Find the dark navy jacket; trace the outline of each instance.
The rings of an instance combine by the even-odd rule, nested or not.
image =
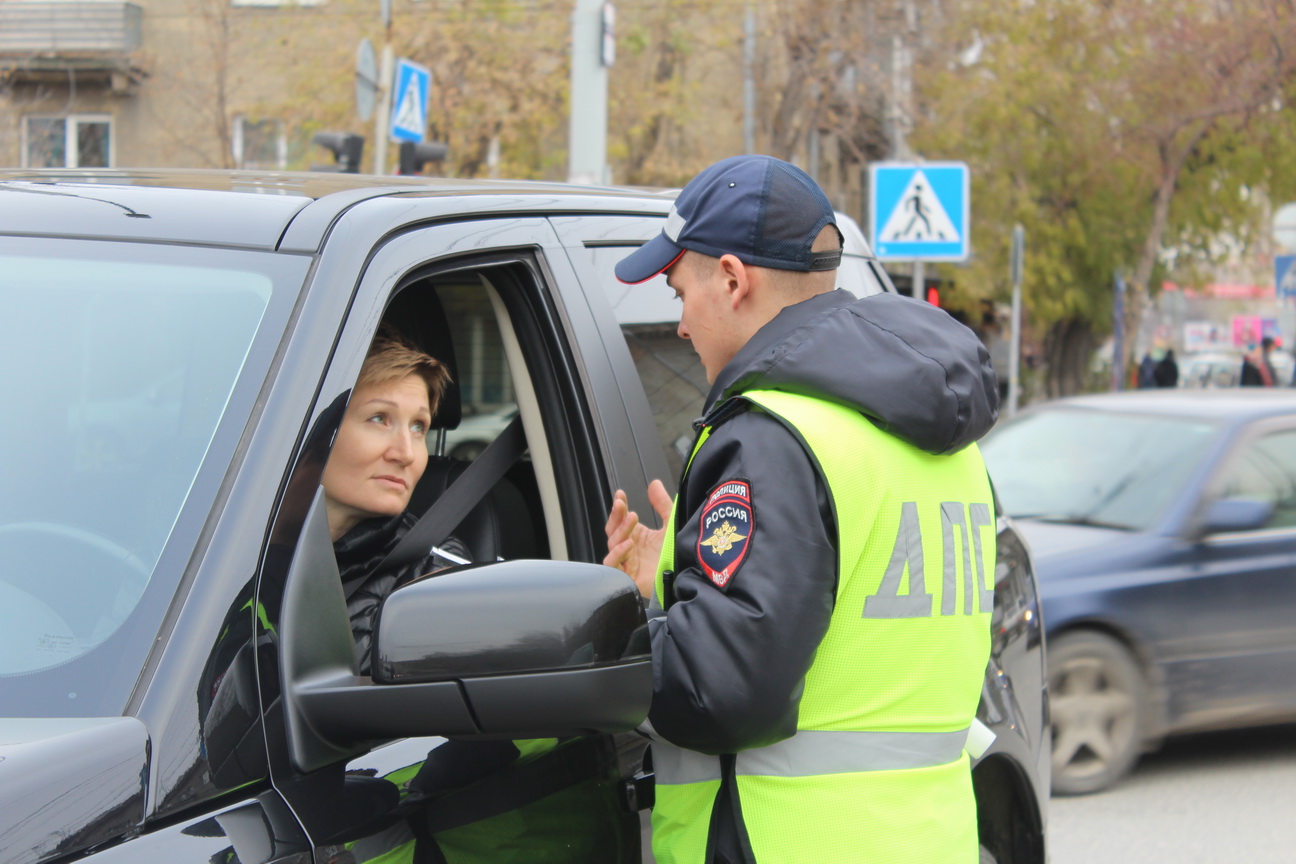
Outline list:
[[[824,481],[799,439],[777,420],[734,397],[750,389],[777,389],[815,396],[856,407],[882,429],[934,454],[955,453],[988,432],[998,416],[998,388],[987,350],[973,332],[931,304],[894,294],[881,294],[858,300],[840,289],[788,307],[755,335],[717,376],[698,426],[714,427],[681,480],[676,506],[675,571],[665,610],[651,620],[655,691],[649,718],[654,733],[682,747],[717,756],[771,744],[795,734],[802,683],[830,621],[837,583],[836,529]],[[703,505],[714,489],[733,481],[749,483],[753,526],[748,549],[735,575],[721,588],[705,575],[698,558]],[[715,816],[716,860],[744,860],[728,793],[722,790]]]

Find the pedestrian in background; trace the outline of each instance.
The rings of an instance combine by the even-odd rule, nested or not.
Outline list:
[[[1153,371],[1153,378],[1155,386],[1161,388],[1178,387],[1179,371],[1173,349],[1167,348],[1165,354],[1155,367]]]
[[[1270,358],[1270,353],[1275,343],[1272,337],[1266,336],[1262,338],[1259,349],[1252,347],[1244,356],[1240,379],[1240,386],[1257,386],[1270,387],[1275,386],[1276,374]]]
[[[661,234],[617,264],[616,277],[633,285],[663,273],[683,306],[678,334],[690,340],[712,385],[676,499],[654,480],[648,495],[666,527],[654,531],[641,524],[618,489],[607,524],[609,565],[624,569],[648,596],[655,688],[648,723],[656,781],[652,850],[659,862],[912,862],[972,864],[978,860],[976,809],[965,742],[977,708],[989,652],[996,542],[991,490],[976,441],[997,418],[998,390],[986,349],[973,332],[931,304],[886,292],[859,300],[834,286],[843,242],[827,197],[804,171],[768,156],[739,156],[709,166],[683,188]]]
[[[1139,364],[1137,372],[1137,387],[1140,389],[1152,388],[1156,386],[1156,372],[1158,364],[1150,352],[1144,354]]]

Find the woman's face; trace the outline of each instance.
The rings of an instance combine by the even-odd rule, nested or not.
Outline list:
[[[426,382],[415,374],[399,380],[356,388],[348,405],[323,475],[327,514],[332,539],[336,540],[362,520],[377,516],[395,516],[404,510],[427,464],[426,434],[432,419]]]

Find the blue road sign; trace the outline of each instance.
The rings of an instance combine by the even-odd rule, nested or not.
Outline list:
[[[429,69],[405,59],[398,59],[392,95],[390,136],[393,141],[403,141],[422,142],[426,135],[431,73]]]
[[[897,163],[882,162],[870,164],[870,199],[869,204],[870,242],[879,260],[900,260],[963,261],[969,256],[969,178],[967,164],[959,162]]]
[[[1287,255],[1283,256],[1275,256],[1274,260],[1275,276],[1275,295],[1277,299],[1296,298],[1296,255]]]

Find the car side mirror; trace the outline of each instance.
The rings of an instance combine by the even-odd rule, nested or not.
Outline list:
[[[541,737],[559,731],[626,731],[642,723],[650,696],[650,648],[645,613],[634,583],[619,570],[595,564],[538,560],[523,560],[463,567],[429,577],[392,592],[381,607],[375,630],[372,665],[374,682],[385,685],[456,682],[461,686],[482,733],[507,733],[514,737]]]
[[[1215,534],[1259,530],[1267,525],[1274,511],[1274,506],[1272,502],[1240,498],[1227,498],[1213,501],[1208,507],[1200,527],[1199,536],[1203,537]]]
[[[632,730],[646,718],[652,691],[652,671],[646,617],[634,582],[622,572],[602,565],[571,562],[518,560],[448,571],[403,587],[386,598],[374,628],[373,678],[357,674],[353,640],[321,495],[319,491],[306,518],[285,586],[279,643],[289,753],[299,771],[310,772],[358,754],[387,739],[428,736],[535,738]]]

